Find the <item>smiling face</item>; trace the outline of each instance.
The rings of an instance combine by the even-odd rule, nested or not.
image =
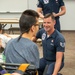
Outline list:
[[[44,18],[43,22],[43,26],[45,30],[48,34],[54,31],[55,20],[54,20],[50,17],[46,18]]]

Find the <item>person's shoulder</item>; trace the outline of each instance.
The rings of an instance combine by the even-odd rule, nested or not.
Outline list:
[[[57,30],[56,31],[57,35],[57,39],[64,40],[65,40],[65,39],[62,33]]]
[[[35,43],[31,40],[27,38],[21,38],[20,41],[24,43],[22,44],[27,44],[27,46],[32,46],[37,44]],[[15,40],[17,41],[17,37]]]
[[[34,42],[30,40],[29,43],[31,46],[36,46],[38,45]]]
[[[38,3],[43,3],[43,0],[38,0]]]
[[[34,46],[34,47],[38,45],[34,42],[30,40],[28,40],[28,46]]]
[[[18,42],[18,38],[16,38],[9,40],[9,42],[7,43],[11,44],[12,43],[16,43],[17,40]]]
[[[64,0],[58,0],[58,2],[60,5],[61,6],[65,6]]]

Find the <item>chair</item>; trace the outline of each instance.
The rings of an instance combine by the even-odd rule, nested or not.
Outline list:
[[[0,65],[6,70],[10,72],[10,71],[15,71],[19,73],[20,72],[22,75],[36,75],[37,74],[37,70],[36,67],[34,65],[30,65],[27,67],[26,71],[24,71],[24,73],[21,72],[17,70],[20,70],[20,68],[24,70],[24,66],[25,66],[25,64],[15,64],[15,63],[0,63]],[[23,65],[24,65],[24,66]],[[9,67],[10,66],[10,67]],[[23,68],[22,67],[23,67]]]
[[[12,27],[12,23],[9,29],[8,30],[10,35],[11,31],[13,35],[14,33],[14,31],[20,31],[20,28],[18,27]]]

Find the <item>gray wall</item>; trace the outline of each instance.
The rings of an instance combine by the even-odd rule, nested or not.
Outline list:
[[[25,10],[23,9],[27,9],[28,2],[27,1],[29,0],[0,0],[0,12],[21,12]]]
[[[64,0],[66,8],[66,14],[65,15],[60,17],[61,25],[61,29],[64,30],[75,30],[75,0]]]
[[[32,9],[36,10],[37,6],[36,7],[37,1],[38,0],[0,0],[0,18],[19,18],[22,12],[23,11],[27,9]],[[75,30],[75,20],[74,22],[75,18],[75,15],[74,17],[75,12],[74,8],[75,10],[75,0],[64,0],[66,8],[66,10],[67,10],[65,15],[60,17],[61,25],[61,30]],[[8,28],[9,28],[9,24],[8,26],[5,27]],[[18,25],[14,25],[12,26],[16,26]]]

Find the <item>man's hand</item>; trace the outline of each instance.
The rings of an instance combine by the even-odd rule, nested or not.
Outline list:
[[[57,14],[53,12],[54,17],[57,17]]]

